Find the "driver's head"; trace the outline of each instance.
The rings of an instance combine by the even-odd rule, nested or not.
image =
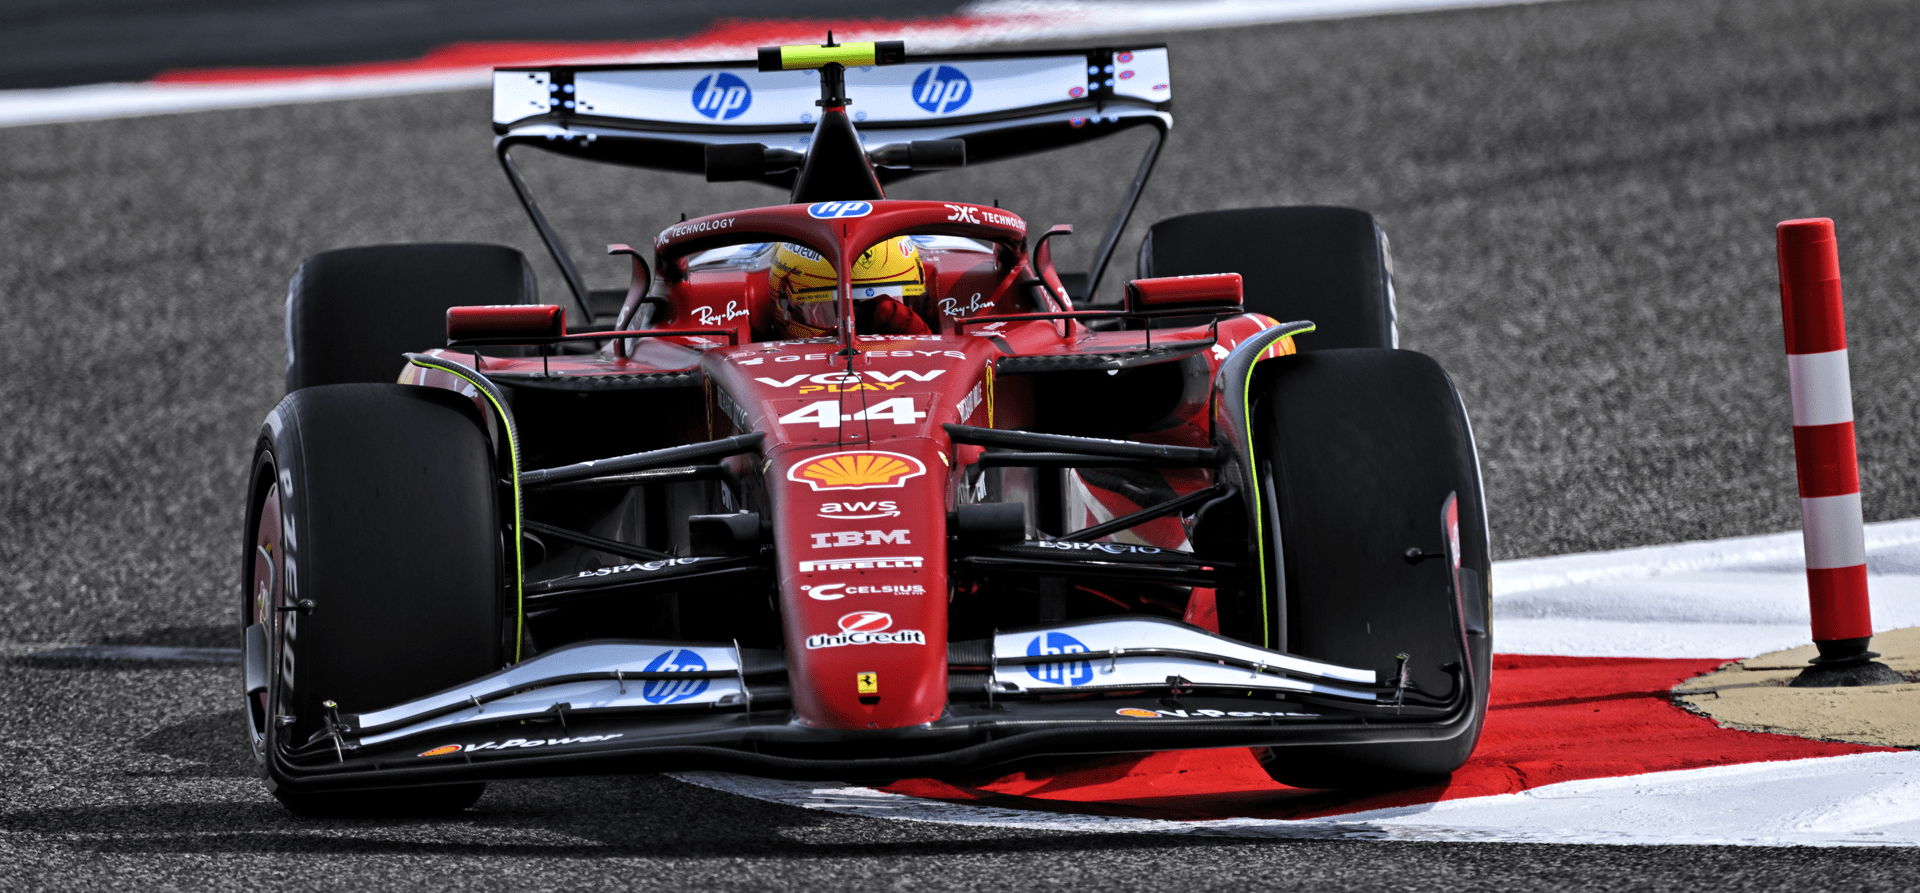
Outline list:
[[[928,334],[927,325],[904,304],[905,298],[921,296],[925,290],[923,267],[917,247],[909,237],[898,237],[871,246],[855,261],[851,280],[858,334]],[[777,313],[785,322],[789,337],[812,337],[832,332],[838,326],[834,299],[838,281],[831,264],[815,252],[800,245],[778,243],[769,276]]]

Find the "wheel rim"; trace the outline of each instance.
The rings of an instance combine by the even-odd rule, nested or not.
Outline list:
[[[269,667],[273,665],[273,645],[280,640],[279,622],[283,612],[277,610],[282,604],[285,590],[283,532],[281,502],[277,483],[270,483],[258,506],[258,521],[252,536],[250,585],[244,596],[243,625],[263,624],[268,633]],[[247,697],[250,739],[256,756],[264,756],[266,752],[267,722],[272,714],[271,706],[276,673],[270,672],[266,690]]]

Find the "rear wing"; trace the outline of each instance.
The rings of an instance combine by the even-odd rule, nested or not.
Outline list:
[[[1163,44],[1087,49],[912,56],[898,64],[845,69],[846,110],[870,158],[886,147],[930,140],[963,140],[968,165],[1065,147],[1144,126],[1154,133],[1144,158],[1087,274],[1067,277],[1075,298],[1092,294],[1172,124],[1169,55]],[[708,146],[753,144],[805,155],[819,114],[820,71],[760,71],[755,61],[736,62],[516,67],[495,70],[492,107],[498,157],[589,321],[592,317],[588,291],[515,167],[508,151],[521,144],[583,159],[647,169],[705,174]],[[912,175],[914,171],[877,164],[875,172],[883,185]],[[791,189],[796,175],[789,171],[756,178],[769,185]]]
[[[1164,45],[1083,50],[913,56],[900,65],[849,68],[845,73],[849,112],[869,151],[888,144],[940,139],[965,139],[970,164],[1097,139],[1123,127],[1150,123],[1163,132],[1171,126],[1169,57]],[[544,149],[610,163],[702,174],[706,144],[748,143],[805,153],[818,111],[819,72],[811,70],[761,72],[751,60],[734,63],[708,63],[501,68],[494,73],[493,122],[496,133],[511,142],[538,142]],[[790,175],[773,175],[765,182],[790,186]],[[909,172],[881,169],[883,182]]]

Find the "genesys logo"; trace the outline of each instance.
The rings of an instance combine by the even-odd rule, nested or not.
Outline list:
[[[623,737],[622,733],[563,738],[535,739],[510,739],[503,742],[491,741],[472,744],[451,744],[440,746],[419,754],[418,757],[432,757],[458,753],[471,753],[492,750],[501,750],[572,744],[582,744],[595,743]]]
[[[1315,714],[1283,711],[1223,711],[1211,709],[1187,710],[1148,709],[1144,708],[1122,708],[1115,710],[1118,715],[1135,718],[1154,719],[1166,718],[1181,719],[1250,718],[1289,717],[1307,717]]]
[[[918,459],[907,455],[884,451],[849,451],[825,455],[795,464],[789,471],[787,477],[792,482],[808,484],[813,491],[853,490],[875,488],[902,488],[907,480],[926,474],[925,465]]]
[[[819,219],[835,219],[861,217],[866,216],[872,212],[873,204],[863,201],[830,201],[811,204],[807,210],[809,216]]]
[[[842,583],[829,583],[814,585],[802,585],[800,589],[815,600],[837,600],[848,595],[924,595],[926,590],[923,584],[899,584],[853,585]]]
[[[809,650],[862,645],[895,644],[925,645],[924,632],[917,630],[901,630],[889,632],[893,622],[890,614],[876,611],[856,611],[841,617],[838,622],[841,633],[809,636],[804,643]]]
[[[797,572],[804,573],[851,570],[918,569],[924,567],[924,558],[919,556],[856,558],[801,561],[797,563]]]
[[[964,107],[972,97],[973,89],[970,79],[958,68],[948,64],[927,68],[918,74],[912,84],[913,102],[924,110],[936,114],[946,114]]]
[[[824,503],[817,513],[817,517],[839,520],[861,520],[900,516],[901,512],[895,501],[849,501]]]
[[[752,94],[750,87],[739,76],[726,72],[718,72],[701,79],[693,88],[691,100],[696,110],[705,117],[717,120],[730,120],[743,114],[751,106]]]
[[[868,351],[865,355],[867,359],[904,358],[943,356],[955,359],[966,359],[966,353],[956,350],[878,350]],[[827,353],[809,353],[805,354],[777,354],[772,357],[772,363],[790,363],[816,362],[828,359],[832,355]],[[731,360],[735,365],[742,366],[762,365],[768,362],[768,358],[761,356]],[[884,336],[886,341],[940,340],[946,336]],[[869,336],[861,336],[861,340],[874,340]],[[897,381],[897,376],[886,381]],[[844,378],[845,372],[837,374]],[[915,380],[932,380],[928,378]]]
[[[824,532],[811,534],[813,548],[833,548],[870,545],[885,545],[889,544],[910,545],[910,529],[897,529],[888,531],[877,530]]]

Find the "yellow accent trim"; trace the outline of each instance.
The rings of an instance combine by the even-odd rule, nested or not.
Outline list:
[[[506,410],[493,396],[490,388],[455,369],[410,358],[410,364],[444,372],[469,383],[494,406],[509,445],[514,508],[514,536],[516,591],[516,631],[514,645],[514,663],[520,662],[522,644],[524,637],[524,576],[522,546],[522,503],[518,446],[510,416]]]
[[[1274,351],[1272,345],[1262,351],[1262,355],[1248,366],[1247,377],[1242,387],[1242,417],[1245,422],[1245,455],[1249,463],[1247,471],[1253,499],[1253,515],[1257,561],[1260,577],[1263,647],[1273,648],[1271,632],[1272,626],[1269,614],[1268,579],[1265,551],[1264,509],[1254,449],[1254,427],[1250,404],[1251,379],[1259,361]],[[1275,340],[1275,344],[1286,343],[1286,350],[1281,355],[1292,354],[1294,346],[1292,340],[1293,336],[1314,331],[1316,327],[1310,324],[1304,328],[1286,333]]]
[[[816,69],[832,63],[838,63],[844,66],[870,66],[875,64],[876,47],[874,42],[855,42],[830,47],[814,45],[784,46],[780,48],[782,70]]]

